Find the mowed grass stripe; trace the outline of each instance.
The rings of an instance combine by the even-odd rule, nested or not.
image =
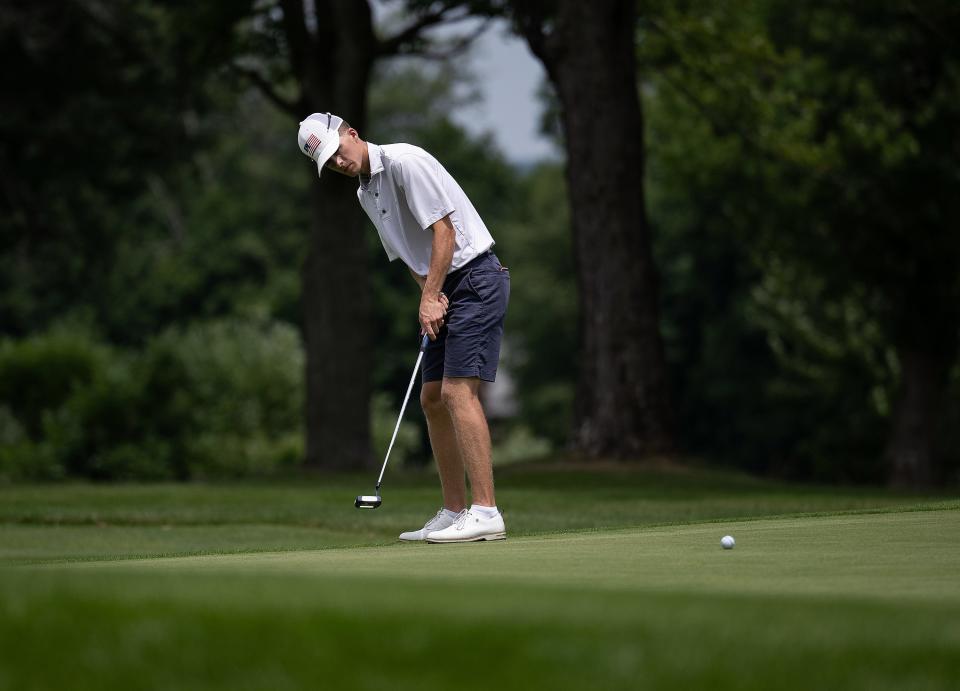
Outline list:
[[[217,690],[333,688],[438,691],[452,687],[511,689],[781,689],[953,689],[960,673],[960,607],[953,603],[873,601],[812,597],[650,592],[525,584],[477,583],[466,589],[461,581],[423,581],[254,573],[154,573],[149,579],[134,571],[72,569],[68,572],[19,572],[20,582],[0,589],[0,638],[6,654],[0,665],[0,681],[15,689],[192,689]]]
[[[369,524],[361,518],[354,527],[335,527],[252,523],[199,525],[174,523],[153,525],[104,524],[100,525],[60,524],[41,525],[0,523],[0,566],[126,559],[234,554],[397,545],[397,527],[384,527],[382,523]],[[880,508],[811,512],[770,516],[765,518],[750,516],[706,519],[697,521],[665,521],[640,525],[615,524],[605,528],[595,527],[554,531],[534,531],[519,529],[510,521],[511,535],[540,537],[587,534],[625,528],[657,527],[764,520],[784,520],[801,518],[960,509],[960,501],[934,501],[919,504],[899,505]]]
[[[453,545],[421,544],[327,550],[81,563],[57,568],[188,573],[329,576],[345,579],[376,578],[473,583],[477,582],[631,590],[774,595],[779,594],[960,602],[960,511],[949,510],[704,524],[510,539],[496,543]],[[735,550],[721,550],[718,539],[728,532],[738,539]]]
[[[422,473],[391,477],[384,508],[360,518],[352,507],[355,494],[369,489],[370,476],[332,476],[294,484],[99,485],[79,484],[32,486],[0,486],[0,523],[31,525],[136,526],[251,524],[279,524],[339,530],[380,529],[399,532],[425,520],[437,508],[440,498],[435,476]],[[692,471],[687,473],[644,471],[525,471],[511,468],[498,475],[498,502],[510,517],[514,535],[617,526],[631,526],[714,519],[907,507],[930,500],[956,501],[956,497],[896,493],[880,488],[833,488],[785,485],[732,474]]]
[[[113,525],[97,526],[67,525],[32,525],[0,524],[0,566],[71,562],[218,554],[237,554],[270,551],[290,551],[306,549],[322,549],[392,543],[383,533],[367,529],[335,530],[313,527],[267,524],[170,525],[144,526]]]

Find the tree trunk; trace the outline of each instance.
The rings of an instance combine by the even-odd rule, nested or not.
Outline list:
[[[581,361],[577,389],[573,443],[576,448],[592,456],[634,457],[672,452],[674,443],[671,407],[668,398],[664,352],[659,329],[657,283],[645,206],[643,121],[637,88],[634,1],[620,0],[597,4],[573,0],[558,2],[551,31],[544,31],[545,17],[533,17],[540,3],[517,2],[516,17],[535,54],[542,60],[560,98],[567,153],[567,179],[578,268],[580,307]]]
[[[306,352],[306,465],[318,469],[356,469],[370,466],[373,460],[370,446],[369,405],[371,393],[371,293],[368,280],[364,220],[356,200],[356,181],[328,172],[311,186],[310,197],[313,217],[308,254],[302,268],[302,287]]]
[[[331,172],[318,179],[314,167],[310,193],[311,225],[309,247],[301,275],[306,361],[306,466],[319,469],[359,469],[373,465],[370,441],[369,408],[371,393],[372,336],[371,331],[372,299],[367,270],[366,221],[356,199],[357,181]],[[330,0],[316,3],[318,22],[314,36],[303,23],[303,5],[295,0],[287,0],[284,9],[290,14],[287,30],[294,73],[299,75],[305,116],[312,112],[332,112],[342,117],[362,134],[366,124],[367,89],[377,52],[368,3],[355,0]]]
[[[953,361],[952,355],[939,348],[933,351],[921,349],[914,346],[905,346],[898,349],[901,371],[900,389],[893,416],[890,435],[885,452],[889,484],[894,487],[917,488],[929,486],[940,480],[936,468],[936,440],[941,403],[948,384],[949,371]]]

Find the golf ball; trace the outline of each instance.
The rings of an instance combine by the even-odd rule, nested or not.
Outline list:
[[[735,541],[733,537],[729,535],[727,535],[721,538],[721,544],[724,549],[731,549],[735,546]]]

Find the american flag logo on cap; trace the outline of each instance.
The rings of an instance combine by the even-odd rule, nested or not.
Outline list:
[[[308,138],[304,146],[304,150],[308,155],[313,156],[316,150],[321,144],[320,140],[315,134],[311,134]]]

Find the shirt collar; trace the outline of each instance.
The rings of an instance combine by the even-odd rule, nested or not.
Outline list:
[[[377,145],[368,142],[368,153],[370,169],[370,177],[384,170],[381,157],[381,148]]]
[[[377,145],[367,142],[368,157],[370,168],[370,174],[365,174],[361,173],[359,177],[359,184],[362,189],[366,189],[370,182],[373,176],[383,171],[384,167],[382,163],[381,154],[381,148]]]

